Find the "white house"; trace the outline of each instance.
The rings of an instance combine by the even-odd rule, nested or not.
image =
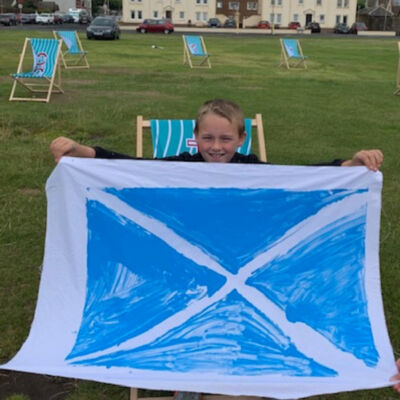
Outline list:
[[[338,23],[346,23],[350,26],[356,20],[357,0],[263,0],[261,14],[263,20],[266,20],[284,27],[288,25],[291,21],[299,22],[301,26],[305,26],[310,22],[318,22],[322,28],[332,28]]]
[[[208,19],[216,16],[222,18],[229,15],[222,15],[220,10],[225,10],[239,13],[239,18],[247,26],[255,25],[260,20],[266,20],[286,28],[291,21],[299,22],[303,27],[310,22],[318,22],[322,28],[332,28],[340,21],[351,25],[356,19],[357,0],[248,0],[158,0],[122,0],[123,13],[122,21],[126,23],[139,23],[148,18],[169,18],[175,24],[182,25],[190,22],[195,25],[205,24]],[[247,19],[246,14],[250,11],[257,10],[256,14]]]

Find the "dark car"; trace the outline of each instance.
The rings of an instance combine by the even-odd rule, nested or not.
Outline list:
[[[174,26],[171,22],[166,19],[147,19],[135,29],[137,30],[135,31],[142,33],[163,33],[168,34],[174,32]]]
[[[87,38],[90,39],[96,38],[113,39],[120,39],[120,28],[114,17],[104,16],[102,17],[96,17],[92,22],[86,29]]]
[[[17,25],[17,18],[16,14],[11,13],[8,13],[4,14],[0,14],[0,23],[6,26]]]
[[[210,18],[208,21],[207,26],[210,27],[216,27],[218,28],[222,26],[221,21],[217,18]]]
[[[271,27],[269,21],[263,20],[262,20],[257,24],[257,28],[260,29],[271,29]]]
[[[350,33],[356,34],[360,31],[367,31],[368,29],[365,23],[363,22],[357,22],[353,23],[350,29]]]
[[[36,15],[34,14],[20,14],[20,20],[19,18],[20,23],[25,24],[34,24],[36,21]]]
[[[54,24],[62,24],[63,22],[63,20],[61,15],[57,13],[54,13]]]
[[[80,11],[78,19],[78,23],[83,24],[87,24],[91,22],[91,18],[89,14],[85,11]]]
[[[293,21],[289,23],[288,28],[289,29],[295,29],[295,30],[301,27],[300,23],[295,21]]]
[[[75,21],[73,16],[69,14],[62,14],[61,17],[63,21],[63,23],[74,23]]]
[[[236,28],[236,20],[233,18],[229,18],[225,20],[223,27],[226,28]]]
[[[320,33],[321,31],[320,25],[316,22],[312,22],[307,25],[306,29],[310,29],[311,31],[311,33]]]
[[[340,23],[336,25],[334,29],[334,33],[341,34],[346,34],[350,33],[350,28],[347,24],[343,23]]]

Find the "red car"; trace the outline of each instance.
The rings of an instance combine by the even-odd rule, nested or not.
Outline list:
[[[258,29],[271,29],[270,23],[268,21],[262,20],[264,21],[260,21],[257,26]]]
[[[135,29],[137,32],[141,33],[154,32],[158,32],[168,34],[174,32],[174,26],[172,23],[165,19],[147,19]]]
[[[299,22],[293,22],[295,21],[291,22],[290,22],[288,26],[288,29],[297,29],[301,27],[301,26]]]

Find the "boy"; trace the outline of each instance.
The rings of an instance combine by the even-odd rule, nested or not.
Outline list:
[[[236,152],[236,148],[242,144],[246,136],[244,129],[244,115],[239,106],[228,100],[217,99],[205,102],[197,114],[194,133],[198,148],[198,153],[192,155],[186,152],[176,156],[166,157],[161,160],[170,161],[180,161],[248,163],[262,163],[255,154],[243,155]],[[84,157],[93,158],[135,159],[134,157],[106,150],[100,147],[91,147],[79,144],[71,139],[63,137],[58,137],[51,143],[50,148],[55,162],[59,161],[62,156]],[[319,165],[352,166],[364,165],[371,170],[377,171],[382,163],[384,155],[378,150],[363,150],[358,152],[349,161],[335,160],[330,163],[324,163]]]

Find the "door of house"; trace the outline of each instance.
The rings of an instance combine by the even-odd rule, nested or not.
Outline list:
[[[306,27],[311,21],[312,23],[312,16],[313,18],[312,14],[306,14],[306,18],[305,25]]]
[[[166,10],[165,14],[165,18],[171,20],[172,18],[172,14],[171,10]]]

